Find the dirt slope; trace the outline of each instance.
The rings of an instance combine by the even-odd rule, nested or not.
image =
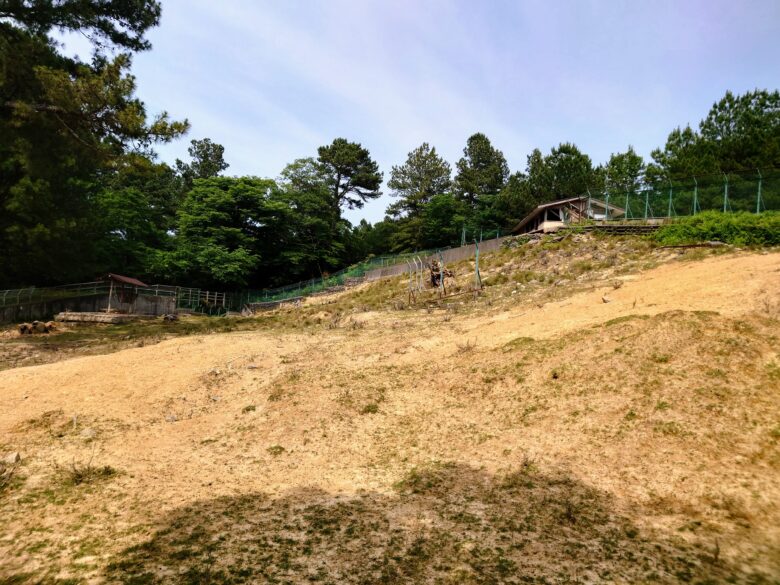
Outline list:
[[[370,311],[340,326],[316,326],[302,332],[258,331],[177,339],[111,354],[0,372],[0,448],[22,452],[23,464],[0,500],[0,578],[23,580],[246,582],[503,582],[724,580],[770,582],[780,577],[780,324],[780,254],[741,253],[663,266],[613,280],[559,300],[526,302],[507,291],[489,306],[466,304],[461,311]],[[73,471],[98,470],[74,486]]]

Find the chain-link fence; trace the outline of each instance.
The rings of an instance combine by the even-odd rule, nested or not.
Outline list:
[[[620,191],[588,192],[589,209],[599,208],[589,216],[599,219],[614,220],[662,219],[695,215],[703,211],[719,211],[723,212],[744,211],[756,213],[771,210],[780,211],[780,171],[772,169],[763,171],[758,170],[744,173],[725,173],[688,178],[684,180],[663,179],[631,191]],[[592,200],[597,200],[599,205],[591,205]]]
[[[141,314],[159,314],[181,310],[214,315],[224,314],[231,309],[231,294],[194,288],[165,285],[151,285],[146,287],[128,286],[112,286],[107,280],[50,287],[29,287],[18,289],[0,290],[0,322],[48,317],[57,312],[64,310],[91,311],[103,311],[110,307],[124,311]]]

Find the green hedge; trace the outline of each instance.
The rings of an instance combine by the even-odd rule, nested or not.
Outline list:
[[[710,241],[717,241],[738,245],[780,245],[780,212],[768,211],[757,214],[746,212],[725,213],[709,211],[678,220],[659,229],[654,236],[657,241],[664,245],[679,245]]]

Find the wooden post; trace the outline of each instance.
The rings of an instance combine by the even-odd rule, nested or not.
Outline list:
[[[110,313],[111,307],[111,299],[113,291],[113,281],[114,280],[110,279],[110,288],[109,292],[108,301],[107,313]]]

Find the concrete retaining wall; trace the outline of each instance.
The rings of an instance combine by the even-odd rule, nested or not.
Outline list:
[[[47,301],[34,302],[0,308],[0,323],[10,323],[37,320],[50,320],[58,313],[66,311],[79,312],[99,312],[108,308],[108,294],[98,294]],[[121,312],[150,315],[161,315],[176,312],[175,296],[138,296],[134,306],[124,303],[119,303],[115,297],[110,305]]]

